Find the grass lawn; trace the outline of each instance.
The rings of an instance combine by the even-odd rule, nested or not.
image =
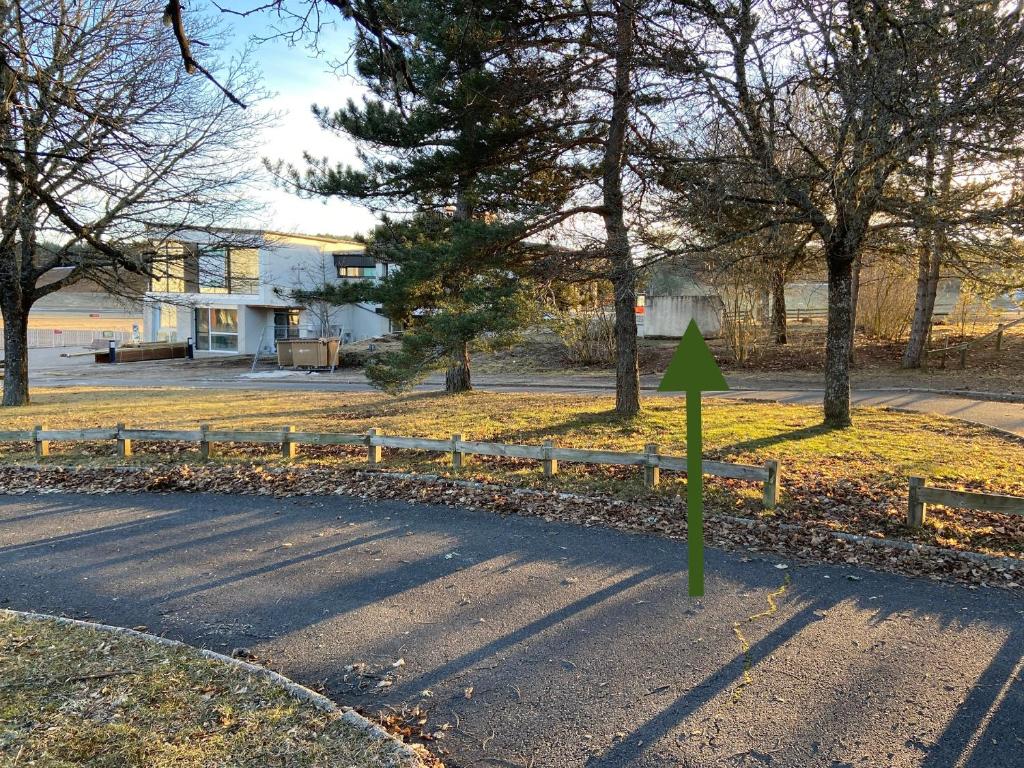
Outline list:
[[[1024,517],[932,509],[928,529],[917,535],[903,529],[908,474],[926,477],[933,484],[1024,496],[1024,442],[948,418],[875,409],[857,409],[852,429],[825,430],[819,407],[709,400],[704,405],[705,458],[757,464],[773,458],[782,462],[783,503],[774,514],[760,509],[760,486],[710,478],[706,482],[709,509],[743,515],[771,515],[790,521],[811,521],[840,530],[917,537],[922,540],[1002,554],[1024,554]],[[120,421],[135,427],[192,428],[205,421],[217,428],[264,429],[294,424],[301,431],[361,432],[374,426],[391,435],[446,438],[456,432],[469,439],[537,444],[549,438],[561,446],[641,451],[645,443],[656,442],[663,453],[685,454],[685,419],[680,398],[647,398],[642,416],[626,423],[613,417],[611,397],[544,394],[413,394],[395,398],[377,394],[321,393],[268,391],[57,389],[36,391],[30,407],[0,411],[0,430],[29,428],[40,423],[52,428],[109,427]],[[558,477],[543,479],[538,461],[471,457],[461,477],[636,498],[647,495],[639,468],[562,464]],[[439,473],[450,472],[447,455],[385,451],[387,467]],[[302,460],[362,467],[366,454],[359,449],[301,447]],[[54,462],[85,454],[97,461],[111,461],[111,444],[53,444]],[[225,446],[220,460],[260,455],[277,462],[273,446]],[[136,444],[137,462],[167,457],[167,446]],[[664,472],[661,496],[683,494],[685,478]],[[195,449],[181,447],[177,459],[190,459]]]
[[[205,658],[190,649],[151,644],[136,638],[48,621],[27,621],[0,614],[0,761],[1,765],[92,766],[99,768],[209,768],[220,766],[268,767],[272,766],[377,768],[409,766],[364,733],[338,718],[292,698],[277,686],[234,667]]]

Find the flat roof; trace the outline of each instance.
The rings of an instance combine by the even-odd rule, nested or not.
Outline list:
[[[201,233],[209,235],[220,233],[228,233],[287,239],[288,238],[308,240],[326,243],[342,243],[356,246],[365,247],[365,243],[349,236],[337,236],[326,234],[314,234],[267,229],[220,227],[192,227],[172,228],[160,223],[153,222],[145,224],[149,230],[163,231],[169,239],[182,239],[190,233]]]

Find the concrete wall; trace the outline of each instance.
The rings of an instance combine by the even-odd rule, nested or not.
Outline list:
[[[681,337],[691,319],[696,321],[704,337],[713,337],[721,334],[722,316],[722,301],[716,296],[655,296],[647,295],[643,319],[643,335],[647,337],[661,336],[674,338]]]
[[[388,318],[377,313],[372,305],[361,304],[359,305],[348,305],[337,308],[336,320],[343,332],[343,337],[347,342],[382,336],[392,331],[391,324]]]
[[[362,248],[344,247],[340,245],[323,246],[315,243],[271,243],[260,249],[260,303],[282,306],[294,305],[294,301],[281,296],[295,290],[313,290],[327,283],[338,282],[337,273],[332,257],[333,252],[361,252]]]
[[[239,343],[239,354],[255,354],[261,350],[261,345],[265,348],[273,344],[273,310],[240,305],[238,309]]]

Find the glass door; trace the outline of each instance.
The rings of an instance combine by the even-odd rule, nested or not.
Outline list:
[[[237,316],[237,310],[222,308],[195,308],[196,346],[197,350],[218,351],[238,351],[239,347]]]

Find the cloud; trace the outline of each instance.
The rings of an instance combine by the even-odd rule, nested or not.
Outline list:
[[[320,40],[321,52],[315,52],[277,40],[264,41],[255,49],[255,57],[263,74],[263,86],[274,95],[266,106],[281,115],[277,125],[263,130],[261,155],[272,161],[281,160],[301,167],[304,150],[317,157],[328,157],[332,162],[357,163],[355,146],[351,139],[321,130],[311,113],[311,104],[339,107],[350,98],[360,99],[365,90],[351,78],[339,74],[330,67],[332,57],[340,58],[346,54],[350,44],[350,32],[342,27],[326,29]],[[266,205],[265,221],[255,223],[266,228],[279,230],[350,235],[368,232],[376,222],[373,214],[365,207],[337,199],[316,200],[304,199],[275,185],[272,176],[265,172],[250,190],[252,196]],[[270,34],[268,18],[248,17],[234,31],[237,39]]]

